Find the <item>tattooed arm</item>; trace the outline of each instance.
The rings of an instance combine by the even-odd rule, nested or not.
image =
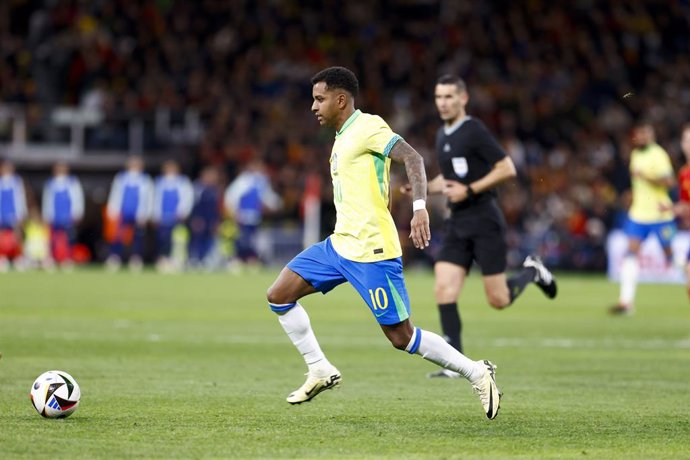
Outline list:
[[[389,157],[394,161],[405,164],[406,171],[411,188],[411,195],[413,200],[426,200],[427,190],[427,183],[425,170],[422,156],[401,138],[393,147],[390,152]],[[430,236],[429,217],[425,207],[415,211],[411,222],[411,231],[410,236],[415,247],[421,249],[429,245]]]

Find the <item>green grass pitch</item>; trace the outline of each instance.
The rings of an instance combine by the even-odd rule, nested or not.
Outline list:
[[[148,272],[139,275],[81,271],[72,274],[10,273],[0,277],[0,458],[392,458],[690,458],[690,306],[683,286],[640,285],[635,317],[607,317],[606,308],[617,296],[618,287],[599,276],[561,276],[559,298],[550,302],[532,285],[510,309],[498,312],[487,306],[478,276],[471,276],[461,298],[466,353],[474,359],[489,358],[498,365],[497,380],[504,393],[501,412],[495,421],[487,420],[467,381],[427,380],[426,373],[435,369],[429,362],[391,348],[365,306],[350,286],[341,286],[325,297],[319,294],[303,299],[323,349],[344,374],[341,388],[323,393],[307,405],[291,406],[283,398],[303,382],[305,366],[265,303],[265,291],[277,273],[269,271],[251,275],[197,274],[166,276]],[[33,409],[27,395],[34,378],[51,368],[67,371],[77,379],[83,394],[78,412],[66,420],[44,420]],[[411,272],[406,276],[416,325],[438,331],[430,272]]]

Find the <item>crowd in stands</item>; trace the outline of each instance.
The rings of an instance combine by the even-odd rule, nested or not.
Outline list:
[[[328,177],[327,158],[333,134],[320,129],[309,110],[311,98],[310,76],[327,65],[343,65],[357,72],[362,90],[357,106],[382,116],[421,153],[433,155],[434,134],[439,125],[431,94],[438,75],[455,72],[466,80],[470,94],[469,113],[482,119],[498,136],[519,170],[519,180],[502,188],[501,199],[510,228],[511,263],[515,266],[526,253],[539,252],[549,266],[578,269],[604,269],[605,263],[604,239],[625,208],[628,188],[627,157],[631,149],[627,134],[635,118],[643,116],[655,124],[659,142],[680,166],[679,132],[690,111],[690,3],[686,0],[582,0],[577,2],[440,0],[436,1],[320,2],[253,0],[92,0],[52,0],[41,2],[18,0],[0,3],[0,103],[25,106],[36,137],[51,138],[46,125],[50,108],[65,104],[101,110],[106,120],[144,117],[162,106],[176,114],[192,109],[200,118],[204,133],[184,151],[192,159],[189,173],[196,175],[212,166],[232,180],[252,161],[262,159],[272,184],[282,198],[281,218],[299,221],[299,205],[307,171]],[[393,210],[403,235],[410,213],[405,197],[395,196]],[[104,132],[91,139],[96,147],[117,147],[120,135]],[[323,187],[324,219],[329,219],[329,187]]]

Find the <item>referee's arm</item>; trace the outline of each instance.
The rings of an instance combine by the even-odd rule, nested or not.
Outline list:
[[[491,189],[503,182],[516,176],[516,168],[511,158],[507,156],[495,163],[493,169],[488,174],[468,185],[472,189],[474,193],[481,193]]]
[[[427,182],[427,194],[438,194],[442,193],[445,186],[445,181],[442,174],[438,174],[437,176]]]

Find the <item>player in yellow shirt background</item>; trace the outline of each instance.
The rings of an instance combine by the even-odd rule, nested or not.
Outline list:
[[[389,210],[389,172],[391,160],[404,163],[414,202],[410,237],[417,248],[427,247],[430,239],[429,218],[425,205],[427,185],[422,157],[398,135],[394,133],[382,118],[355,110],[354,100],[359,90],[357,78],[350,70],[342,67],[330,67],[316,74],[311,80],[313,101],[311,109],[320,124],[337,130],[330,158],[330,167],[336,211],[336,224],[333,234],[325,240],[311,246],[293,258],[281,272],[267,292],[268,305],[278,316],[280,324],[302,356],[308,368],[307,379],[303,385],[288,395],[287,402],[297,404],[308,401],[323,391],[339,385],[342,378],[338,369],[328,361],[313,332],[307,312],[298,302],[301,297],[317,292],[325,293],[346,281],[353,285],[368,306],[386,336],[394,347],[422,357],[442,367],[459,373],[469,381],[479,396],[488,419],[495,418],[499,410],[500,394],[495,382],[495,366],[487,360],[473,361],[455,349],[437,334],[414,327],[410,319],[410,306],[402,269],[402,253],[395,224]]]
[[[632,187],[632,203],[628,212],[628,218],[623,229],[628,239],[628,248],[620,269],[620,291],[619,302],[610,309],[611,314],[631,314],[634,310],[634,302],[639,272],[639,253],[642,242],[651,234],[655,235],[663,248],[668,265],[673,262],[671,242],[676,232],[676,227],[671,199],[668,191],[675,183],[673,168],[667,152],[655,142],[654,128],[650,123],[642,122],[633,127],[632,142],[635,147],[631,154],[630,163],[630,171]]]

